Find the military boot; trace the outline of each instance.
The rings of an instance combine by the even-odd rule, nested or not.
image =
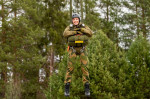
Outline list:
[[[90,96],[90,86],[89,88],[90,84],[89,83],[85,83],[85,96]]]
[[[66,83],[65,86],[65,93],[64,91],[65,96],[69,97],[68,96],[70,95],[69,91],[70,83]]]

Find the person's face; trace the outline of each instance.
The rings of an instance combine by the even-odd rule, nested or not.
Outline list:
[[[79,18],[73,18],[72,21],[74,25],[78,25],[79,23]]]

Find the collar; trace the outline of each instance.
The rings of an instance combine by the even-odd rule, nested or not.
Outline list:
[[[73,25],[73,27],[79,27],[83,24],[81,22],[77,25]]]

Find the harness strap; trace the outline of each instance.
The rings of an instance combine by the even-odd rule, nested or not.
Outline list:
[[[74,46],[70,46],[70,50],[71,48],[75,54],[76,52],[76,50]],[[84,46],[80,49],[80,53],[84,52],[85,48],[85,46]]]
[[[81,34],[77,34],[74,36],[83,35]]]
[[[69,52],[70,46],[68,46],[67,51],[68,52]]]

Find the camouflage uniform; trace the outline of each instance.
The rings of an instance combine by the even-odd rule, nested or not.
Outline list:
[[[78,61],[76,59],[78,54],[78,57],[79,55],[81,65],[81,69],[83,74],[82,75],[83,84],[84,84],[88,82],[89,84],[89,73],[87,68],[88,66],[88,58],[86,52],[85,46],[75,47],[77,46],[70,46],[70,48],[68,52],[69,54],[68,62],[68,66],[67,69],[64,83],[67,84],[65,83],[71,82],[71,79],[74,68],[74,64]],[[70,36],[76,35],[77,33],[76,29],[81,27],[81,23],[77,26],[73,26],[73,29],[70,29],[69,25],[65,30],[64,33],[63,32],[64,37],[68,38]],[[79,34],[84,33],[82,34],[89,36],[87,37],[91,37],[92,36],[92,32],[90,28],[87,26],[86,25],[83,29],[83,26],[79,32],[81,33]]]

